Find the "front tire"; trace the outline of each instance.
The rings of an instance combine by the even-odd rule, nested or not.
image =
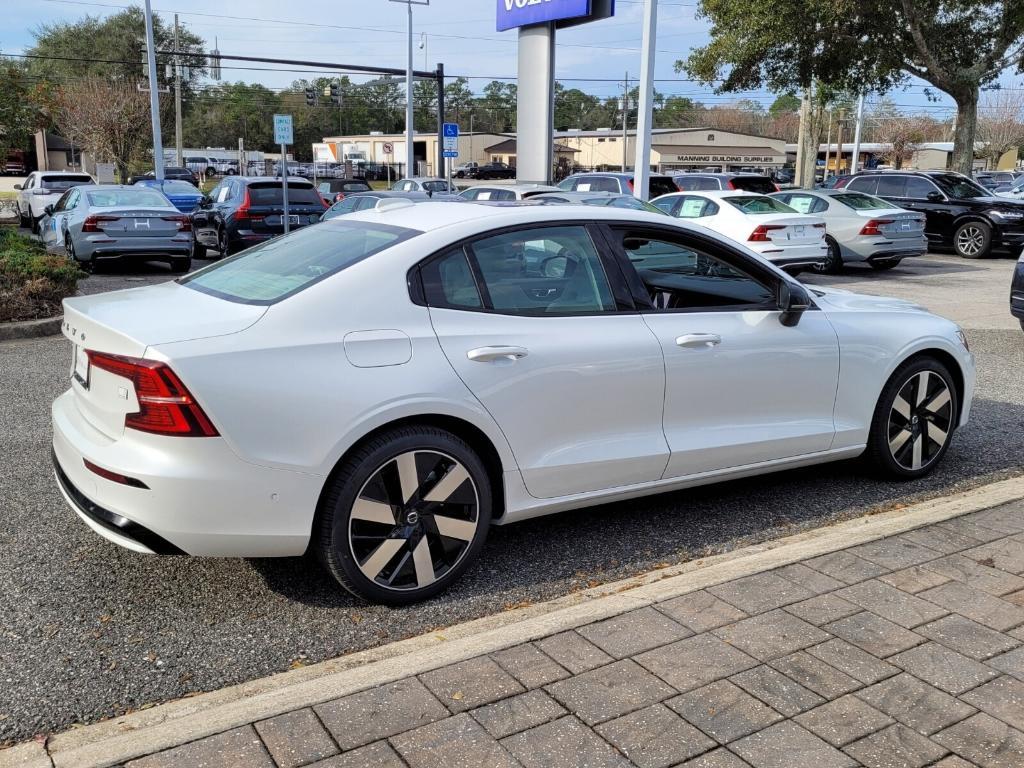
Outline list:
[[[31,215],[27,216],[21,211],[20,207],[18,207],[17,210],[20,228],[29,228],[32,219]]]
[[[990,226],[984,222],[974,221],[968,221],[957,228],[954,235],[954,249],[959,256],[970,259],[982,258],[988,256],[991,249],[992,232]]]
[[[931,356],[923,356],[908,361],[897,369],[883,388],[873,415],[866,454],[867,458],[883,476],[893,479],[915,479],[927,475],[938,465],[948,448],[959,418],[959,395],[956,390],[953,376],[943,363]]]
[[[324,566],[347,591],[366,601],[401,606],[423,600],[442,592],[459,578],[482,547],[491,519],[491,486],[485,466],[474,450],[461,438],[435,427],[413,426],[388,431],[366,442],[347,460],[330,483],[322,501],[315,534],[317,555]]]

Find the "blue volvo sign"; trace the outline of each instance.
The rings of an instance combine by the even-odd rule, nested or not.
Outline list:
[[[502,31],[518,27],[535,24],[589,16],[591,11],[591,0],[497,0],[497,30]]]

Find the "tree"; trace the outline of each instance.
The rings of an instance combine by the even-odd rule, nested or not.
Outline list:
[[[185,146],[202,147],[209,146],[230,148],[236,146],[238,138],[243,138],[246,148],[254,150],[275,151],[273,140],[272,115],[280,109],[280,100],[277,95],[262,85],[239,82],[215,85],[194,94],[184,103],[183,138]]]
[[[451,116],[453,121],[459,124],[468,131],[469,127],[469,119],[473,112],[473,94],[469,87],[469,81],[465,78],[459,77],[445,84],[445,103],[446,115]]]
[[[735,91],[766,86],[775,91],[808,90],[814,81],[833,91],[887,90],[914,74],[955,99],[958,110],[952,168],[965,173],[971,169],[980,90],[1009,66],[1020,67],[1024,50],[1024,0],[841,0],[837,2],[818,0],[701,0],[701,14],[711,21],[711,42],[676,63],[677,69],[708,83],[723,77],[718,90]]]
[[[26,71],[24,66],[11,60],[0,58],[0,161],[4,160],[11,149],[27,149],[34,132],[48,123],[44,106],[51,97],[51,90],[46,84],[34,82]]]
[[[144,158],[146,148],[152,145],[149,95],[138,89],[137,82],[90,77],[81,79],[63,88],[58,98],[55,122],[64,135],[70,137],[99,161],[114,162],[122,183],[127,181],[131,162]]]
[[[661,128],[695,127],[702,122],[703,116],[706,112],[704,106],[685,97],[675,96],[669,96],[664,99],[660,107],[654,111],[653,120],[654,127]]]
[[[477,103],[478,124],[477,129],[492,133],[502,133],[514,130],[516,122],[517,96],[517,86],[513,83],[508,83],[495,80],[487,84],[483,90],[483,96]]]
[[[601,105],[600,99],[577,88],[566,89],[562,84],[556,82],[554,98],[554,125],[556,130],[566,130],[572,128],[584,130],[591,130],[598,127],[594,121],[597,111]]]
[[[1020,92],[997,91],[981,105],[982,113],[978,120],[977,139],[984,144],[979,154],[989,159],[994,168],[1003,154],[1020,146],[1024,141],[1024,95]]]
[[[774,101],[768,109],[768,115],[774,119],[786,114],[793,114],[798,112],[800,108],[800,98],[791,92],[780,94]]]

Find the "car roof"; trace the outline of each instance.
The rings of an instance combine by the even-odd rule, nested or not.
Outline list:
[[[65,170],[61,171],[50,171],[38,170],[36,173],[49,176],[60,176],[64,175],[71,176],[82,176],[91,177],[89,174],[83,171],[69,171]]]
[[[634,173],[630,172],[582,172],[571,174],[570,178],[585,176],[611,177],[623,179],[630,179],[634,178]],[[648,178],[661,177],[672,178],[668,174],[658,173],[650,173]]]
[[[536,196],[538,198],[545,199],[549,199],[557,197],[563,197],[571,199],[588,199],[633,197],[630,195],[606,191],[597,191],[591,192],[574,190],[570,191],[555,189]]]
[[[751,172],[701,172],[703,171],[691,172],[682,171],[674,174],[672,176],[700,177],[710,177],[722,179],[745,178],[768,178],[766,174],[762,174]]]
[[[278,182],[282,181],[282,176],[246,176],[234,175],[229,178],[240,181],[247,184],[251,183],[268,182]],[[296,176],[288,176],[287,179],[290,184],[297,182],[313,187],[312,181],[304,177]]]
[[[745,190],[694,190],[692,191],[683,191],[671,193],[667,193],[658,197],[685,196],[704,196],[714,198],[737,197],[764,197],[768,194],[752,192]]]
[[[399,183],[403,181],[415,181],[419,182],[432,181],[438,181],[442,182],[447,181],[443,178],[434,176],[415,176],[411,177],[405,177],[394,183]]]
[[[531,183],[495,184],[490,183],[484,183],[474,184],[461,191],[476,189],[497,189],[524,192],[537,191],[537,190],[554,192],[559,190],[557,187],[545,184]]]
[[[356,192],[346,196],[346,199],[360,197],[395,198],[418,200],[428,200],[433,199],[424,192],[416,191],[389,190],[368,190],[364,191]]]

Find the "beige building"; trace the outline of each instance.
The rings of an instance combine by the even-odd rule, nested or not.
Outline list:
[[[406,156],[406,138],[404,133],[392,134],[375,132],[368,134],[324,137],[322,143],[314,146],[316,155],[328,152],[330,157],[317,157],[318,161],[363,161],[371,163],[404,163]],[[458,144],[459,157],[453,160],[453,167],[472,161],[483,164],[492,160],[485,148],[507,140],[509,136],[496,133],[460,133]],[[414,138],[414,154],[417,164],[416,173],[422,175],[440,175],[436,167],[438,154],[438,137],[436,133],[415,133]]]

